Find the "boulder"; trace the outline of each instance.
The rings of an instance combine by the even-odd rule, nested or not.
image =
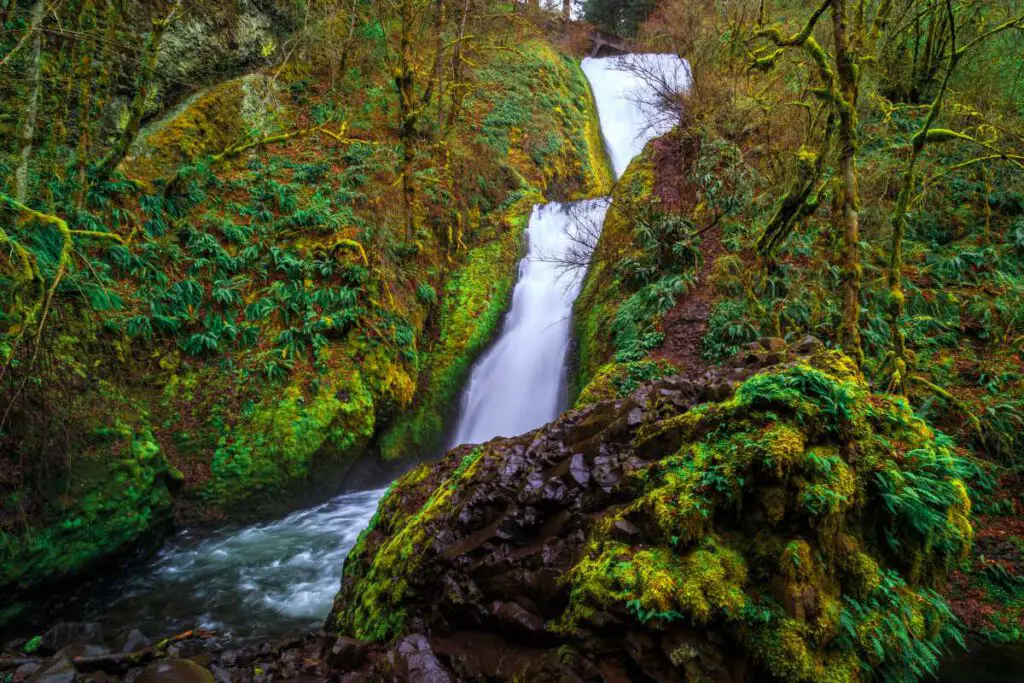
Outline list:
[[[399,480],[381,502],[377,516],[346,560],[341,588],[326,630],[387,647],[396,680],[443,680],[545,681],[862,681],[872,676],[909,681],[937,666],[936,651],[959,634],[947,606],[933,590],[970,547],[969,503],[950,441],[915,416],[902,398],[873,394],[851,360],[809,338],[785,349],[773,340],[746,350],[731,364],[695,377],[671,376],[643,386],[625,399],[592,403],[526,435],[455,448],[435,465],[422,465]]]

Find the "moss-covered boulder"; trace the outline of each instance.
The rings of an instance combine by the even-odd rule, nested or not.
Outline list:
[[[178,485],[183,474],[167,463],[161,449],[143,420],[133,424],[119,423],[116,427],[98,428],[80,438],[73,473],[69,469],[53,481],[50,489],[42,493],[47,502],[42,514],[59,521],[42,527],[20,526],[11,522],[18,507],[24,503],[17,492],[2,498],[0,512],[6,524],[0,527],[0,605],[0,623],[17,615],[37,585],[76,575],[141,545],[156,547],[171,525],[171,489]]]
[[[971,545],[969,504],[951,442],[919,420],[902,399],[872,393],[849,359],[808,340],[798,350],[751,349],[731,365],[694,380],[676,376],[645,385],[625,399],[594,402],[531,434],[453,450],[440,463],[415,469],[397,482],[383,500],[375,521],[349,556],[328,629],[381,644],[421,632],[461,680],[812,681],[913,680],[934,669],[943,646],[960,638],[956,622],[935,588]]]

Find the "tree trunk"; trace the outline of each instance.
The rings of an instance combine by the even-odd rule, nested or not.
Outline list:
[[[458,115],[464,93],[466,89],[463,80],[463,43],[468,17],[472,9],[472,0],[465,0],[459,24],[458,34],[452,50],[452,76],[450,88],[451,92],[451,104],[445,122],[442,126],[442,130],[447,126],[451,125]]]
[[[949,20],[950,52],[944,76],[939,88],[919,129],[912,138],[911,153],[902,177],[902,183],[890,221],[892,228],[890,251],[890,264],[887,281],[888,289],[888,316],[893,347],[891,389],[899,394],[904,391],[908,373],[908,357],[905,337],[901,325],[905,309],[905,294],[902,287],[902,270],[903,264],[902,247],[907,225],[907,215],[911,193],[916,184],[916,165],[925,146],[929,133],[941,112],[943,101],[951,78],[961,56],[957,50],[956,33],[951,3],[947,0],[946,6]]]
[[[563,0],[562,7],[562,19],[564,23],[568,24],[571,20],[572,8],[572,0]]]
[[[153,19],[151,31],[144,44],[142,63],[137,77],[135,90],[129,112],[129,119],[124,129],[113,147],[95,168],[96,182],[102,182],[109,178],[117,167],[124,159],[137,135],[145,112],[145,107],[155,76],[159,49],[163,36],[174,17],[182,0],[176,0],[167,15],[160,19]]]
[[[857,123],[856,113],[858,89],[855,59],[849,45],[847,0],[834,0],[832,8],[833,30],[836,54],[838,89],[836,96],[839,113],[839,172],[842,195],[839,205],[842,214],[834,217],[843,235],[842,273],[843,287],[842,318],[840,333],[842,345],[858,365],[862,365],[863,357],[859,327],[859,298],[862,276],[859,251],[859,197],[856,161],[857,145],[856,131]]]
[[[28,188],[29,162],[31,156],[38,112],[41,85],[42,27],[44,8],[44,0],[37,0],[32,8],[29,29],[33,34],[31,39],[29,99],[26,107],[19,138],[18,164],[15,171],[15,199],[21,203],[26,200]]]

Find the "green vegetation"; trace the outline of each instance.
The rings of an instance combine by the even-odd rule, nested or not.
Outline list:
[[[776,337],[795,342],[809,333],[856,358],[871,387],[905,398],[919,416],[948,432],[972,465],[961,476],[980,516],[975,548],[938,589],[973,635],[1000,641],[1020,640],[1022,542],[1019,535],[1021,439],[1024,411],[1022,260],[1019,239],[1024,185],[1019,148],[1024,133],[1022,92],[1006,79],[1021,68],[1018,40],[1024,27],[1024,9],[1017,3],[981,7],[969,2],[923,3],[910,0],[879,3],[857,18],[850,2],[794,3],[719,2],[701,7],[669,0],[659,3],[639,32],[638,41],[649,50],[676,52],[690,58],[695,78],[690,93],[666,107],[679,126],[649,145],[620,183],[576,312],[580,344],[579,403],[604,398],[602,379],[621,360],[670,360],[683,371],[724,361],[758,338]],[[701,251],[697,264],[659,264],[660,248],[643,240],[644,210],[691,226],[682,240]],[[701,336],[700,353],[678,358],[672,344],[662,342],[667,318],[686,315],[686,333]],[[647,283],[681,275],[688,288],[673,309]],[[646,281],[630,281],[622,267],[642,263]]]
[[[7,132],[0,150],[0,464],[0,595],[77,571],[168,527],[173,491],[177,519],[202,520],[272,511],[311,481],[338,479],[361,454],[380,451],[387,458],[412,458],[437,445],[464,373],[490,338],[507,302],[529,208],[545,196],[582,197],[606,192],[611,183],[587,83],[575,59],[557,51],[529,21],[494,21],[514,7],[468,7],[437,17],[426,3],[296,3],[270,21],[259,12],[227,22],[216,7],[162,0],[150,7],[72,0],[37,15],[0,4],[0,128]],[[145,466],[118,469],[120,446],[98,447],[95,435],[124,426],[156,450]],[[383,63],[396,53],[408,79],[397,81]],[[230,34],[265,24],[284,34]],[[216,55],[221,44],[238,44],[245,55]],[[98,49],[115,40],[138,52]]]

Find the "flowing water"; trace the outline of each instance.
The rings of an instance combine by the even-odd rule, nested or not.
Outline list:
[[[581,278],[563,278],[564,271],[556,260],[568,251],[580,226],[590,222],[602,223],[608,204],[607,198],[580,201],[573,206],[555,202],[535,206],[528,225],[529,254],[521,262],[511,304],[498,339],[476,364],[464,393],[453,445],[484,442],[496,436],[513,436],[527,432],[549,422],[566,407],[566,354],[569,346],[572,306],[580,286]]]
[[[586,233],[595,234],[588,227],[602,225],[609,202],[608,197],[571,203],[554,202],[535,206],[527,230],[529,249],[520,269],[510,308],[498,340],[475,366],[463,398],[453,444],[484,442],[496,436],[516,436],[548,423],[566,408],[566,356],[570,343],[572,306],[582,281],[579,271],[566,279],[565,261],[569,252],[587,243]],[[665,132],[670,123],[659,115],[655,106],[658,92],[647,87],[650,80],[680,91],[688,82],[688,66],[674,55],[649,54],[583,60],[582,68],[591,84],[607,149],[617,179],[650,139]]]
[[[374,513],[383,489],[344,494],[322,505],[289,515],[275,522],[222,531],[201,539],[182,531],[145,568],[118,585],[118,595],[87,615],[114,628],[138,627],[154,636],[196,625],[241,639],[276,636],[319,626],[329,610],[339,583],[344,558]],[[528,227],[529,251],[521,266],[511,305],[496,343],[476,363],[464,393],[454,443],[486,441],[495,436],[511,436],[536,428],[556,417],[566,406],[566,356],[570,341],[572,305],[579,288],[579,279],[566,282],[557,263],[579,241],[577,231],[588,223],[600,225],[608,205],[607,197],[568,204],[552,203],[535,206]],[[649,139],[665,131],[667,124],[648,109],[655,95],[635,71],[622,71],[626,58],[584,59],[583,69],[591,84],[607,148],[617,178]],[[633,58],[643,72],[684,88],[689,74],[684,63],[670,55],[644,55]]]

